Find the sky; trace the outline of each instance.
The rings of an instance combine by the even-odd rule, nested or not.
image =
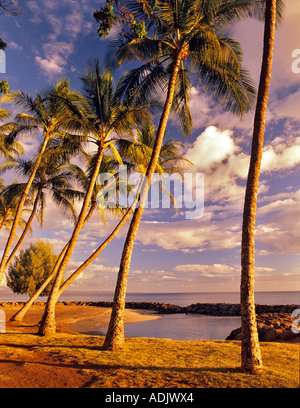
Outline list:
[[[168,124],[168,136],[183,141],[183,153],[194,164],[187,170],[196,181],[196,175],[202,174],[204,181],[204,207],[190,220],[183,209],[174,210],[159,208],[145,209],[133,253],[128,283],[128,292],[239,292],[240,278],[240,248],[243,202],[250,155],[253,121],[253,112],[246,115],[242,121],[224,110],[203,92],[196,80],[192,88],[190,106],[194,124],[193,134],[187,139],[183,138],[175,118],[171,117]],[[256,291],[288,291],[299,290],[300,206],[299,171],[300,155],[300,0],[286,0],[284,23],[276,31],[274,62],[266,124],[265,139],[259,190],[256,226],[256,256],[255,287]],[[0,78],[8,81],[11,89],[20,89],[33,94],[48,87],[62,77],[69,77],[72,88],[80,90],[80,77],[89,58],[97,57],[103,62],[109,40],[98,38],[96,23],[93,18],[93,11],[101,6],[101,1],[87,0],[25,0],[19,2],[25,13],[16,17],[0,15],[0,35],[8,44],[6,52],[6,74],[0,74]],[[85,291],[114,291],[126,230],[126,225],[119,235],[77,279],[68,290]],[[230,27],[230,35],[242,43],[244,54],[243,65],[249,70],[256,85],[259,79],[262,52],[263,24],[251,18]],[[33,236],[26,239],[25,247],[38,238],[47,239],[59,253],[72,233],[72,224],[48,199],[43,230],[35,220]],[[107,214],[107,226],[103,225],[96,213],[82,231],[66,275],[76,269],[107,236],[117,222]],[[22,140],[28,156],[37,150],[38,134]],[[0,233],[1,248],[6,243],[7,233],[4,229]]]

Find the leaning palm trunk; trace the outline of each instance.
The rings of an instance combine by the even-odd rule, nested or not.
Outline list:
[[[55,306],[59,296],[59,290],[63,279],[64,273],[77,243],[78,236],[85,223],[85,219],[87,214],[98,175],[104,151],[104,141],[102,141],[99,146],[97,156],[97,158],[94,170],[82,207],[81,211],[67,248],[66,252],[60,265],[49,297],[44,312],[39,329],[39,335],[50,335],[56,333]]]
[[[47,133],[44,137],[44,139],[34,167],[31,175],[22,194],[15,216],[11,229],[2,258],[0,269],[0,283],[1,285],[2,278],[6,268],[9,255],[17,229],[19,220],[20,220],[25,201],[29,192],[37,171],[41,162],[44,153],[50,138],[50,133]]]
[[[137,203],[137,196],[135,200],[131,206],[119,222],[111,233],[105,240],[89,258],[70,276],[64,283],[61,287],[59,293],[59,297],[63,293],[68,286],[76,279],[79,274],[91,264],[93,260],[95,260],[104,249],[116,236],[124,224],[125,224]]]
[[[140,202],[138,207],[135,211],[130,225],[124,246],[117,280],[111,317],[106,337],[104,343],[103,348],[107,350],[116,350],[122,348],[124,344],[124,317],[125,301],[128,275],[133,248],[136,236],[141,220],[150,184],[158,162],[164,135],[171,109],[176,85],[176,81],[180,66],[182,55],[178,54],[173,67],[169,82],[167,96],[157,132],[152,154],[146,174],[146,184],[142,190],[140,198]]]
[[[69,244],[69,242],[68,242],[63,249],[60,254],[56,262],[53,270],[49,276],[48,277],[34,294],[22,307],[17,313],[10,318],[10,321],[14,321],[21,322],[33,303],[44,290],[47,286],[55,277],[65,254],[68,248]],[[87,223],[91,216],[95,208],[95,205],[92,205],[87,216],[86,217],[84,222],[84,226]]]
[[[36,213],[40,197],[42,193],[42,189],[39,189],[33,205],[32,211],[26,223],[26,225],[18,241],[10,255],[6,263],[6,269],[9,266],[18,250],[22,244],[29,230],[34,217]]]
[[[241,363],[242,369],[252,372],[259,371],[262,367],[262,362],[259,344],[255,312],[254,289],[255,247],[255,224],[257,204],[257,195],[261,164],[266,114],[268,99],[271,76],[275,31],[276,5],[276,0],[266,0],[263,58],[258,93],[254,123],[251,157],[246,189],[243,218],[241,256],[241,308],[242,330],[242,342]]]

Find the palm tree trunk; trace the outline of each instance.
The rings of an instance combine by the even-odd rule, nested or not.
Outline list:
[[[174,95],[177,76],[180,67],[181,57],[180,52],[175,61],[169,82],[167,95],[157,132],[152,154],[146,174],[146,185],[141,192],[140,203],[135,211],[128,231],[122,254],[116,286],[112,311],[109,325],[106,337],[104,342],[103,349],[108,350],[116,350],[122,348],[124,344],[124,313],[127,282],[132,253],[135,240],[141,220],[148,192],[151,182],[153,173],[155,172],[159,157],[164,135],[171,109]]]
[[[125,214],[112,232],[90,257],[67,279],[61,287],[59,293],[59,297],[63,293],[66,288],[74,281],[79,274],[91,264],[94,259],[96,259],[106,246],[113,240],[120,230],[125,223],[127,221],[137,202],[137,197],[136,199],[132,205]]]
[[[34,202],[33,208],[31,214],[21,235],[18,241],[10,255],[8,259],[6,264],[6,268],[8,268],[8,267],[12,261],[16,253],[22,244],[30,228],[30,226],[36,213],[40,197],[42,192],[42,188],[39,188],[37,195]]]
[[[53,270],[46,280],[43,283],[35,293],[22,307],[17,313],[10,318],[10,321],[14,321],[21,322],[33,303],[43,291],[52,280],[55,276],[61,263],[64,256],[68,248],[69,242],[68,242],[63,249],[60,254],[56,262]],[[90,209],[85,219],[84,225],[87,223],[91,216],[95,208],[95,205],[93,204]]]
[[[259,371],[262,367],[262,362],[259,344],[255,312],[254,289],[255,255],[255,226],[257,203],[257,195],[261,164],[264,137],[265,121],[271,77],[275,31],[276,7],[276,0],[266,0],[266,6],[264,36],[263,57],[255,114],[251,156],[246,188],[243,217],[241,255],[241,285],[240,289],[241,301],[242,338],[241,365],[242,369],[253,373]]]
[[[65,271],[76,245],[79,234],[84,225],[84,223],[88,210],[97,178],[99,172],[104,151],[104,142],[103,140],[99,146],[95,168],[95,169],[88,188],[81,211],[67,248],[66,252],[60,265],[49,297],[44,312],[39,329],[39,335],[50,335],[55,334],[56,330],[55,311],[55,306],[59,296],[59,291]]]
[[[2,278],[6,268],[6,265],[16,232],[26,198],[28,194],[35,176],[40,164],[44,153],[48,143],[50,136],[48,132],[44,137],[44,139],[34,167],[31,175],[24,190],[22,195],[16,212],[11,230],[4,251],[0,267],[0,283],[1,285]]]

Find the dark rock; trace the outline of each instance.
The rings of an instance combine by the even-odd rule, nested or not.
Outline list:
[[[265,331],[262,341],[269,342],[273,341],[279,337],[279,333],[273,328],[270,328]]]
[[[288,329],[282,330],[284,331],[279,332],[279,338],[284,341],[288,341],[293,339],[297,337],[299,337],[299,335],[295,333]]]
[[[226,339],[227,340],[241,340],[241,327],[238,328],[233,330],[230,334]]]

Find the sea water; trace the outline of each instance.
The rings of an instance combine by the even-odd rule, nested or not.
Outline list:
[[[143,337],[166,338],[177,340],[194,340],[207,339],[224,340],[229,335],[231,331],[241,326],[240,317],[232,316],[215,316],[184,314],[171,314],[169,315],[160,315],[160,319],[156,319],[133,323],[129,323],[125,325],[125,335],[128,337]],[[183,306],[187,306],[196,303],[239,303],[239,292],[203,292],[201,293],[127,293],[126,301],[141,302],[150,302],[169,303]],[[299,292],[256,292],[255,297],[256,304],[278,304],[282,305],[287,304],[300,304],[300,297]],[[70,290],[62,295],[60,301],[113,301],[113,293],[103,292],[73,292]],[[0,293],[0,302],[16,301],[26,301],[28,296],[21,296],[1,290]],[[106,328],[100,328],[94,327],[93,334],[105,335]],[[45,301],[45,298],[39,298],[38,301]]]

